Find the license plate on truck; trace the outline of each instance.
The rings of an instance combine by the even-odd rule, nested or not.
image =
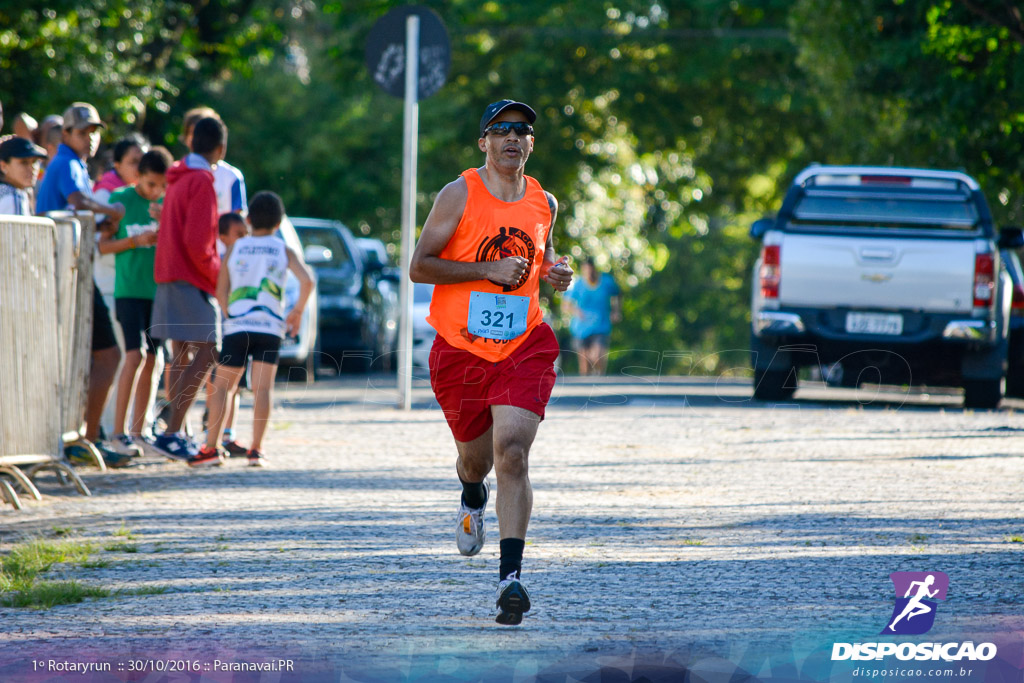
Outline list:
[[[846,318],[846,333],[859,334],[900,335],[903,329],[903,316],[898,314],[865,313],[861,312],[848,312]]]

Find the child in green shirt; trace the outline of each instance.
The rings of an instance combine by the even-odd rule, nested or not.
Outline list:
[[[148,444],[142,437],[142,430],[152,390],[154,373],[159,352],[159,342],[149,335],[156,285],[154,279],[154,263],[160,201],[166,188],[166,173],[174,159],[164,147],[156,147],[143,155],[139,162],[137,184],[114,190],[110,202],[121,202],[125,207],[125,214],[116,232],[100,242],[99,252],[116,254],[114,295],[116,316],[124,335],[126,353],[119,380],[115,408],[114,436],[111,440],[112,449],[126,455],[139,456]],[[126,425],[127,412],[134,393],[135,397],[130,425]]]

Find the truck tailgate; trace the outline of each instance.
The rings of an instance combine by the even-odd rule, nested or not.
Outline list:
[[[909,309],[933,312],[971,312],[973,304],[975,245],[973,239],[917,239],[786,233],[781,248],[781,279],[779,295],[780,304],[794,306],[816,306],[876,309]]]

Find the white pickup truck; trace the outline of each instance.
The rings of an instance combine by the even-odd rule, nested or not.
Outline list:
[[[966,407],[995,408],[1004,392],[1012,284],[1000,261],[1000,248],[1019,248],[1024,242],[1020,228],[1006,228],[997,235],[989,209],[976,181],[961,172],[904,168],[814,165],[801,172],[792,183],[776,218],[755,221],[750,236],[762,239],[762,250],[754,268],[751,317],[755,399],[782,400],[796,392],[800,367],[815,366],[839,373],[844,386],[872,383],[963,387]]]

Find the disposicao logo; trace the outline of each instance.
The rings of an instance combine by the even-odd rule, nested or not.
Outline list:
[[[894,606],[886,627],[879,635],[920,635],[928,632],[934,624],[937,608],[937,600],[945,600],[949,585],[949,578],[944,572],[933,571],[929,572],[895,572],[890,575],[896,594]],[[880,660],[888,656],[894,656],[900,660],[986,661],[995,658],[998,648],[992,643],[981,643],[976,645],[971,641],[959,642],[896,643],[892,642],[834,643],[831,660]]]
[[[937,600],[945,600],[949,584],[949,577],[944,572],[895,572],[889,575],[895,587],[896,596],[894,608],[888,624],[881,634],[918,635],[928,632],[933,626],[936,614]]]

